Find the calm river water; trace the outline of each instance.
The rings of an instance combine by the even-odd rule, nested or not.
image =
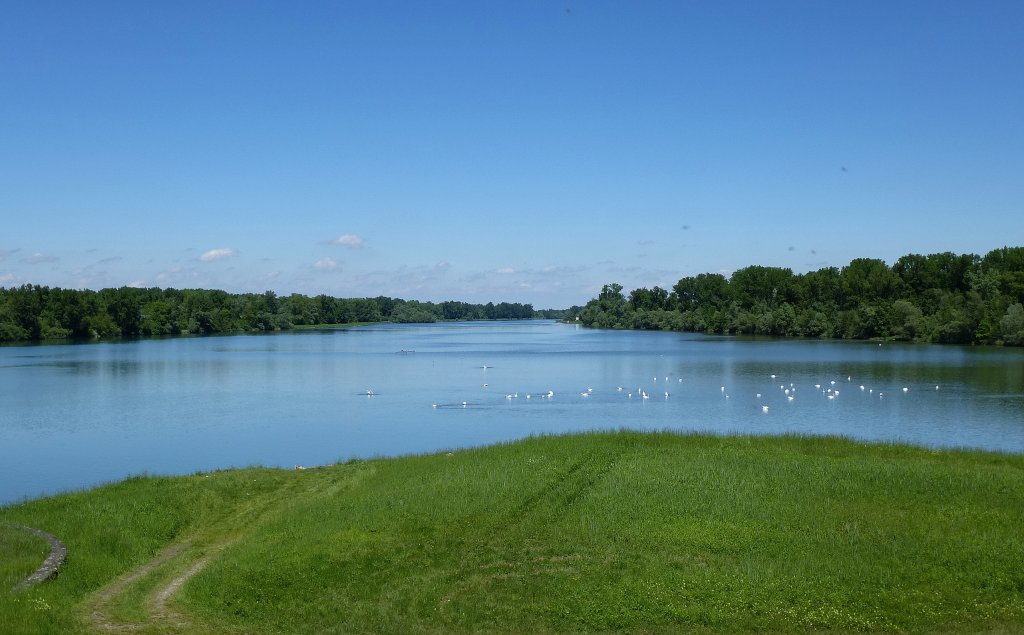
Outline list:
[[[894,440],[935,447],[965,446],[1024,453],[1024,350],[799,340],[748,340],[673,333],[590,330],[546,321],[392,325],[260,335],[168,339],[70,345],[0,347],[0,504],[145,473],[174,474],[256,464],[275,466],[317,465],[355,457],[407,454],[478,445],[544,433],[617,428],[769,434],[838,434],[866,440]]]

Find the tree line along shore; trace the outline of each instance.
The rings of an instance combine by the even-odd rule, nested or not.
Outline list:
[[[425,323],[446,320],[561,318],[565,312],[553,310],[536,310],[529,304],[503,302],[480,304],[451,301],[436,303],[385,297],[344,299],[323,295],[313,297],[297,294],[280,297],[273,292],[233,294],[221,290],[122,287],[99,290],[74,290],[27,284],[17,287],[0,289],[0,341],[28,341],[74,339],[276,331],[305,326],[384,322],[408,322]]]
[[[947,252],[926,255],[910,254],[899,258],[891,267],[880,259],[858,258],[841,268],[828,267],[797,275],[790,268],[751,266],[734,271],[729,278],[716,272],[681,278],[669,291],[659,287],[635,289],[626,296],[620,284],[606,284],[598,296],[582,307],[571,308],[568,317],[587,326],[605,328],[670,330],[719,334],[782,336],[853,339],[884,339],[940,343],[1024,345],[1024,247],[1002,247],[983,256]]]
[[[306,326],[383,322],[426,323],[447,320],[527,319],[563,319],[598,328],[669,330],[717,334],[915,341],[934,343],[1024,345],[1024,247],[1001,247],[981,256],[948,252],[925,255],[908,254],[890,266],[880,259],[858,258],[843,267],[827,267],[798,275],[788,268],[753,265],[735,271],[728,277],[716,272],[681,278],[670,290],[658,287],[633,289],[626,297],[620,284],[605,284],[598,296],[580,308],[535,310],[531,304],[501,302],[482,304],[448,301],[438,303],[385,297],[347,298],[294,294],[279,297],[275,292],[234,294],[219,290],[121,287],[97,291],[54,288],[32,284],[0,289],[0,342],[274,331]]]

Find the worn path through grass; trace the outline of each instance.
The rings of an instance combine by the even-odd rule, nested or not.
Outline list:
[[[245,538],[254,526],[285,509],[296,498],[315,496],[331,489],[332,482],[314,476],[311,470],[309,474],[297,473],[281,480],[277,487],[246,496],[231,512],[170,545],[155,557],[101,589],[83,604],[91,628],[98,632],[141,633],[190,633],[239,631],[237,627],[222,623],[208,623],[198,620],[176,601],[175,597],[181,587],[228,547]]]

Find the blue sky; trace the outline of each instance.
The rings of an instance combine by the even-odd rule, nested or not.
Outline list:
[[[81,289],[129,285],[445,300],[529,302],[540,308],[583,304],[606,283],[669,287],[681,277],[763,263],[802,272],[870,256],[891,262],[905,253],[979,252],[1024,242],[1024,2],[907,2],[610,2],[573,0],[496,2],[33,2],[5,1],[0,22],[0,286],[30,283]]]

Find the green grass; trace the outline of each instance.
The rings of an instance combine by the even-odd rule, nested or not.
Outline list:
[[[454,453],[356,462],[304,471],[240,470],[177,478],[137,478],[115,485],[0,509],[0,521],[25,523],[56,534],[69,546],[69,561],[59,578],[22,594],[0,593],[0,632],[90,632],[101,589],[177,542],[188,541],[188,548],[108,599],[104,609],[111,620],[143,624],[138,632],[341,633],[364,632],[690,632],[825,632],[1022,631],[1024,623],[1024,457],[980,452],[936,451],[897,445],[867,445],[834,438],[750,438],[620,432],[541,438]],[[154,613],[151,596],[201,558],[206,564],[166,604],[174,619]],[[27,557],[32,549],[1,533],[0,545]]]
[[[6,591],[13,587],[35,571],[49,554],[49,544],[43,539],[33,535],[19,528],[0,525],[0,590]]]

